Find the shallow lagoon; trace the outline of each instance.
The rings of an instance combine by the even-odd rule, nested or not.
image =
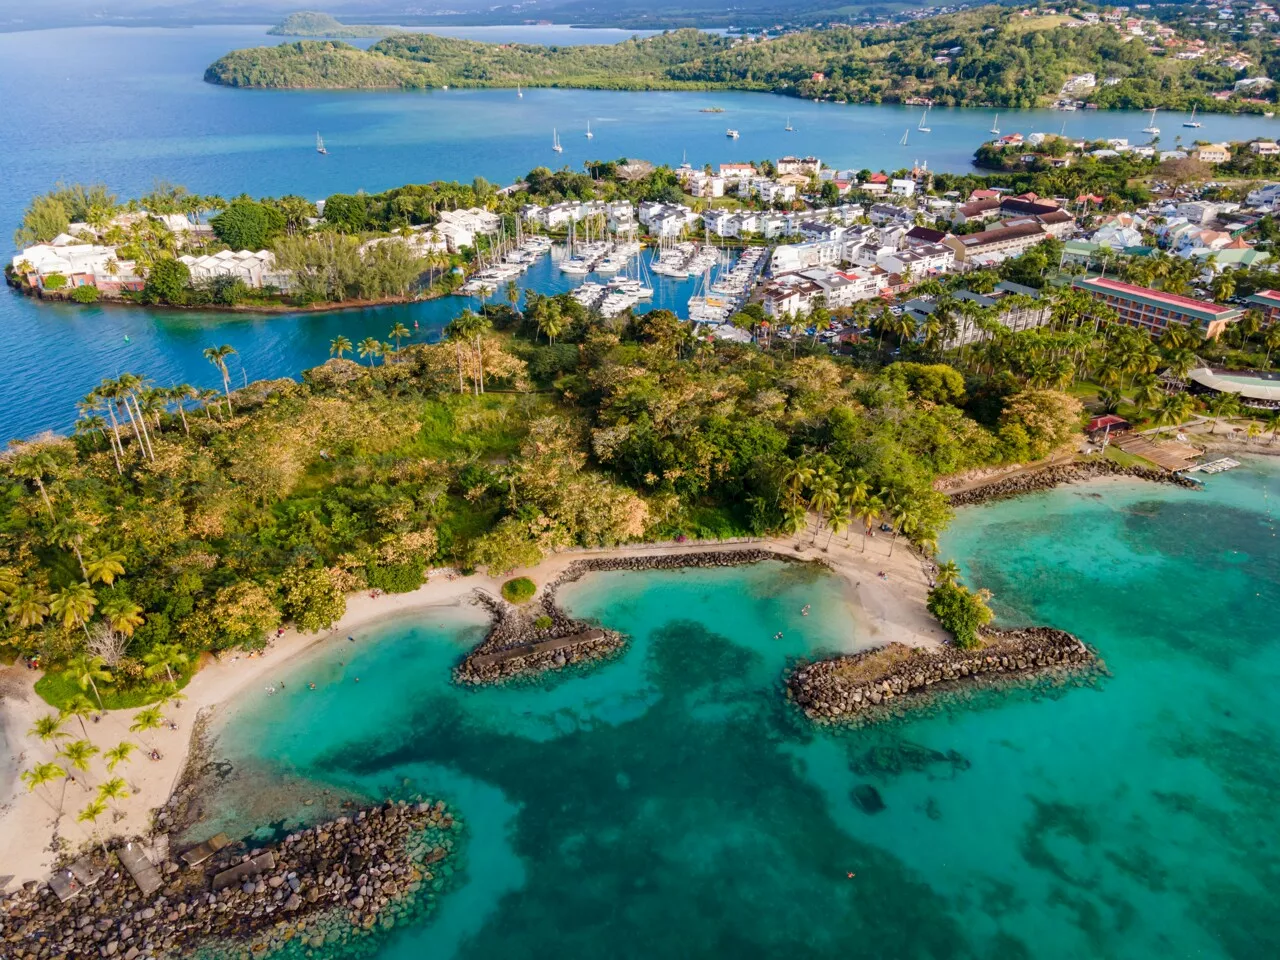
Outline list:
[[[1280,496],[1280,463],[1250,463],[1197,493],[1135,484],[1072,488],[961,511],[942,549],[993,591],[1004,622],[1045,622],[1074,631],[1099,647],[1114,675],[1097,689],[980,694],[966,707],[843,736],[814,731],[779,701],[778,680],[789,658],[860,646],[842,589],[826,575],[777,563],[734,569],[594,575],[564,590],[565,604],[635,637],[625,655],[580,675],[522,687],[461,692],[448,683],[449,668],[484,628],[474,608],[445,608],[319,648],[289,674],[286,694],[251,696],[219,722],[219,749],[237,768],[222,792],[230,814],[200,828],[238,830],[317,814],[300,797],[429,793],[454,802],[468,825],[464,878],[428,927],[399,931],[380,947],[379,958],[760,955],[834,956],[856,951],[906,957],[1259,957],[1278,953],[1270,897],[1276,875],[1280,758],[1275,736],[1280,654],[1272,621],[1280,596],[1280,557],[1272,508]],[[857,803],[850,791],[871,786],[885,807]]]

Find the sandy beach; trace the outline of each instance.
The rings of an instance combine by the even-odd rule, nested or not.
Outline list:
[[[918,555],[901,539],[889,557],[890,538],[882,535],[864,542],[860,533],[834,539],[826,553],[824,532],[814,548],[803,535],[804,550],[796,551],[794,538],[723,544],[719,543],[639,545],[607,550],[574,550],[555,554],[533,568],[494,578],[481,574],[464,577],[436,570],[424,585],[411,593],[371,596],[366,592],[349,595],[346,614],[332,629],[313,635],[289,630],[258,655],[227,655],[200,670],[184,690],[187,700],[164,711],[179,727],[140,735],[128,731],[137,710],[108,711],[99,721],[85,724],[88,738],[103,751],[126,739],[141,748],[111,775],[96,757],[87,775],[77,772],[77,782],[31,792],[17,779],[20,771],[55,758],[56,748],[26,734],[37,717],[53,711],[32,689],[42,673],[17,666],[0,669],[0,734],[8,744],[0,766],[0,889],[47,878],[60,845],[73,850],[90,841],[91,825],[76,823],[76,812],[84,807],[98,783],[111,776],[122,776],[132,795],[98,821],[98,829],[105,837],[147,834],[152,810],[166,802],[187,761],[192,723],[201,711],[212,710],[254,687],[270,685],[300,652],[336,637],[354,635],[379,620],[407,615],[422,608],[461,602],[477,589],[498,595],[501,583],[513,576],[530,576],[540,586],[553,580],[573,562],[583,558],[694,554],[703,552],[769,548],[784,556],[823,560],[844,582],[862,646],[895,641],[918,646],[937,645],[947,637],[924,606],[929,583]],[[63,727],[74,740],[83,736],[74,717]],[[154,747],[162,757],[154,762],[146,754]],[[62,814],[56,813],[61,794]]]

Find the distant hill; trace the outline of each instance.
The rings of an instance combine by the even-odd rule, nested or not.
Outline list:
[[[394,27],[371,25],[347,25],[328,13],[308,11],[301,11],[289,15],[279,24],[268,30],[269,35],[292,37],[349,39],[354,38],[377,38],[397,32]]]

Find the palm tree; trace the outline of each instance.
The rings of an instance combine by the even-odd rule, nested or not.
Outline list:
[[[105,710],[98,688],[98,683],[109,684],[113,682],[111,673],[107,668],[102,657],[85,653],[68,662],[63,672],[71,678],[83,692],[91,688],[100,710]]]
[[[1268,414],[1266,422],[1268,428],[1271,435],[1269,445],[1273,445],[1276,442],[1277,436],[1280,432],[1280,410],[1276,410]]]
[[[909,537],[919,526],[918,516],[910,504],[898,503],[893,506],[892,513],[894,524],[894,534],[891,544],[889,554],[891,558],[898,537],[905,532]]]
[[[6,608],[7,620],[23,629],[39,626],[50,612],[48,595],[31,585],[21,585],[16,588],[9,597]]]
[[[50,538],[60,546],[69,547],[76,557],[83,576],[88,580],[88,572],[81,548],[84,536],[90,529],[88,525],[74,517],[63,517],[56,522]]]
[[[49,785],[56,780],[63,779],[67,776],[66,770],[55,762],[48,762],[35,765],[32,769],[21,773],[20,778],[27,786],[29,792],[44,786],[49,795],[46,799],[50,806],[55,809],[60,818],[62,811],[61,801],[54,803]]]
[[[203,356],[219,370],[223,381],[228,413],[230,415],[232,410],[229,387],[230,377],[226,361],[227,357],[236,354],[236,350],[228,344],[217,347],[210,346],[203,351]]]
[[[90,837],[97,837],[97,821],[107,810],[105,801],[100,798],[94,798],[77,815],[77,822],[83,823],[88,822],[94,824]],[[104,856],[108,855],[105,842],[100,841]]]
[[[949,561],[939,566],[935,579],[938,585],[953,585],[957,583],[959,579],[960,571],[958,565],[953,561]]]
[[[824,472],[819,472],[815,477],[810,498],[810,507],[817,511],[818,519],[811,542],[816,544],[816,536],[825,520],[826,514],[838,504],[839,500],[838,487],[834,478]]]
[[[12,472],[19,477],[34,482],[42,498],[50,519],[55,515],[43,478],[55,474],[58,464],[52,453],[47,450],[38,449],[18,456],[12,463]]]
[[[345,335],[340,335],[331,340],[330,347],[330,355],[341,359],[344,353],[349,352],[353,349],[352,342]]]
[[[129,415],[141,447],[148,458],[154,460],[154,451],[151,444],[145,417],[138,401],[137,394],[144,386],[143,378],[127,372],[120,375],[115,382],[118,397],[122,400],[126,411]]]
[[[1280,349],[1280,322],[1273,322],[1266,329],[1262,337],[1262,344],[1267,349],[1264,365],[1269,368],[1272,354],[1276,349]]]
[[[94,713],[94,708],[91,702],[81,693],[74,696],[60,709],[60,717],[64,720],[69,717],[76,717],[82,730],[83,738],[88,738],[87,729],[84,722],[84,718]]]
[[[118,802],[128,798],[130,794],[123,779],[119,777],[113,777],[98,786],[97,795],[99,800],[110,802],[118,812]]]
[[[143,735],[150,731],[158,729],[163,725],[164,719],[158,707],[153,706],[141,710],[134,716],[134,721],[130,726],[130,731]],[[149,740],[145,735],[143,740]]]
[[[157,644],[145,655],[143,659],[147,666],[144,672],[147,677],[151,678],[163,673],[167,675],[170,686],[176,688],[176,681],[173,671],[175,667],[180,672],[190,663],[190,657],[179,644]]]
[[[782,484],[790,495],[791,503],[794,507],[800,503],[802,493],[813,482],[815,475],[814,468],[802,458],[790,463],[785,470],[782,477]]]
[[[360,341],[357,347],[358,353],[360,357],[368,357],[371,368],[377,358],[382,353],[381,343],[376,338],[366,337]]]
[[[101,751],[87,739],[80,739],[65,745],[59,750],[59,755],[65,759],[71,767],[84,773],[88,773],[90,760]]]
[[[807,527],[807,511],[803,506],[796,504],[787,509],[784,515],[784,523],[783,530],[789,535],[796,535],[796,549],[800,548],[800,536]]]
[[[866,498],[858,507],[857,515],[864,525],[864,539],[861,552],[865,553],[869,537],[873,526],[885,510],[885,502],[879,495],[873,495]]]
[[[33,736],[46,743],[70,737],[61,729],[66,717],[51,713],[38,717],[28,732],[28,736]]]
[[[103,753],[106,762],[107,770],[113,773],[117,765],[130,761],[132,753],[137,749],[137,745],[128,741],[123,741]]]
[[[1238,414],[1240,409],[1240,404],[1238,395],[1231,393],[1219,393],[1209,401],[1210,411],[1215,417],[1211,430],[1211,434],[1215,433],[1219,418],[1225,417],[1229,421],[1231,417]]]
[[[197,392],[191,384],[181,384],[170,387],[165,393],[166,399],[174,405],[179,415],[184,428],[184,435],[190,436],[189,425],[185,413],[185,403],[196,396]]]
[[[388,334],[389,339],[393,340],[395,344],[395,350],[398,354],[400,347],[400,340],[408,338],[412,336],[411,332],[403,323],[397,322]]]
[[[64,627],[71,630],[76,626],[82,626],[88,636],[87,623],[98,603],[89,582],[80,581],[67,586],[57,593],[50,604],[50,611],[62,620]]]
[[[144,623],[141,606],[124,596],[115,595],[108,598],[103,604],[100,611],[109,624],[111,628],[127,637],[132,637],[136,629]]]
[[[116,577],[121,576],[125,573],[124,561],[125,557],[123,553],[116,551],[109,551],[101,553],[93,554],[82,565],[84,569],[86,580],[90,583],[104,583],[109,586],[113,584]]]
[[[830,544],[835,535],[848,529],[850,525],[848,514],[842,511],[835,511],[828,519],[829,534],[828,539],[824,547],[824,552],[829,550]]]

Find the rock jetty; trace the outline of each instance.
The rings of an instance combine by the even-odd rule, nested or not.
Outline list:
[[[912,648],[895,643],[858,654],[833,658],[801,666],[786,679],[786,695],[812,720],[827,723],[858,719],[877,720],[890,714],[886,707],[897,698],[918,697],[935,689],[987,679],[1002,679],[1058,671],[1085,671],[1099,664],[1095,652],[1072,634],[1050,628],[1032,627],[1012,630],[990,630],[983,635],[984,646],[970,651],[949,647],[938,650]]]
[[[117,858],[125,843],[117,844],[108,858],[100,847],[76,864],[76,873],[93,881],[63,903],[48,884],[30,882],[9,897],[0,896],[0,955],[15,960],[66,958],[166,959],[191,956],[200,946],[216,944],[237,955],[259,955],[290,943],[311,948],[352,943],[374,931],[421,919],[454,871],[448,863],[460,825],[441,802],[399,800],[291,834],[276,844],[250,848],[241,842],[227,845],[190,868],[178,857],[154,863],[162,884],[152,896],[144,896]],[[134,839],[128,851],[133,859],[143,841]]]
[[[949,495],[949,502],[952,507],[968,506],[1049,489],[1062,485],[1106,477],[1130,478],[1191,488],[1199,487],[1195,482],[1184,476],[1152,468],[1122,465],[1110,460],[1098,459],[1056,465],[1003,478],[992,483]]]
[[[555,602],[558,588],[594,572],[737,566],[786,557],[765,548],[657,555],[579,559],[544,587],[537,601],[521,608],[477,590],[474,601],[490,609],[495,621],[486,639],[471,651],[454,672],[455,682],[474,685],[501,682],[615,656],[626,644],[623,635],[568,616]]]

